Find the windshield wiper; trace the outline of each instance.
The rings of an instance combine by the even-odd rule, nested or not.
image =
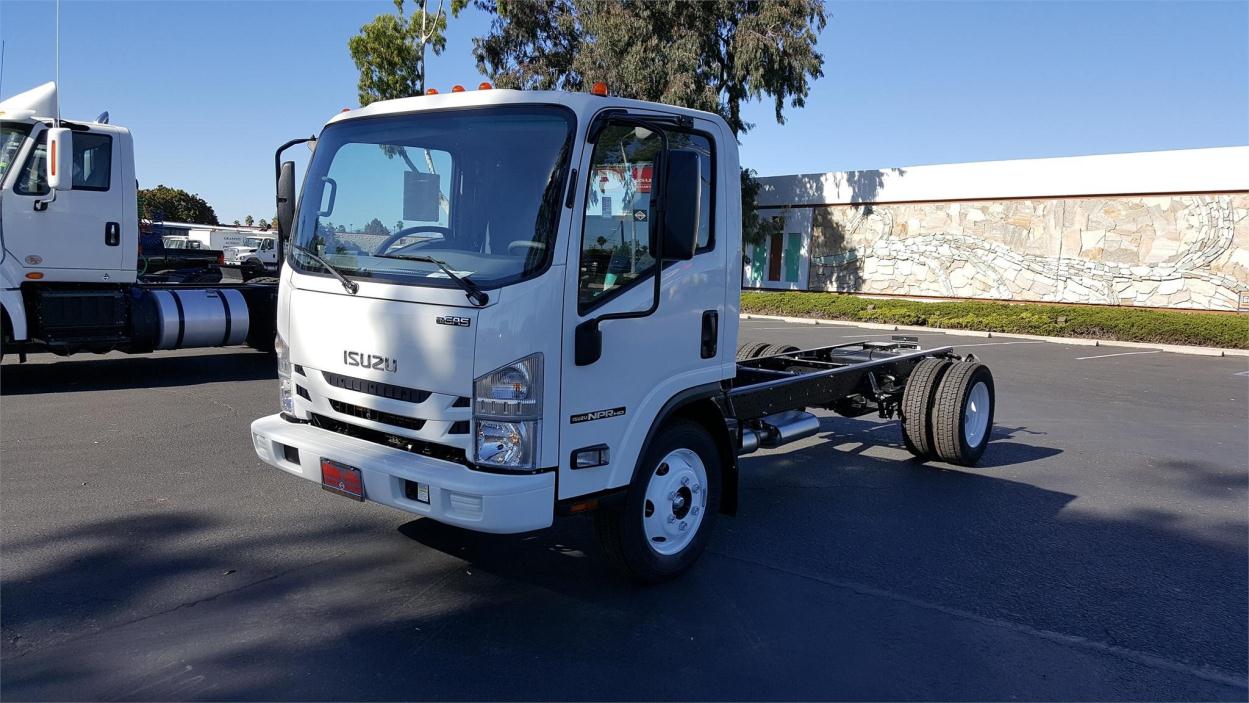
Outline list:
[[[348,279],[334,267],[313,251],[305,247],[298,244],[291,245],[295,250],[307,255],[320,264],[334,276],[335,276],[347,291],[353,295],[357,293],[359,287],[357,283]]]
[[[428,256],[418,255],[388,254],[373,254],[377,257],[406,260],[434,264],[454,282],[465,291],[467,298],[477,306],[485,306],[489,300],[488,295],[473,282],[467,278],[461,278],[450,269],[445,262]]]

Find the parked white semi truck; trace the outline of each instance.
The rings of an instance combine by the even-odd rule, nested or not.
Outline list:
[[[296,212],[291,165],[279,167],[279,229],[294,233],[281,277],[278,312],[279,412],[253,422],[250,436],[261,460],[342,496],[375,502],[471,530],[509,534],[548,527],[558,515],[591,512],[606,556],[643,581],[668,578],[688,567],[704,548],[717,515],[737,510],[738,455],[815,435],[821,424],[808,408],[901,418],[907,445],[917,456],[971,465],[985,449],[993,423],[993,378],[986,367],[947,348],[921,350],[912,338],[802,348],[778,345],[737,346],[742,251],[738,152],[734,135],[716,114],[591,94],[481,90],[380,102],[334,116],[319,135]],[[377,221],[387,228],[370,234],[360,224]]]
[[[56,85],[49,83],[0,102],[0,348],[5,352],[48,351],[59,354],[119,350],[134,353],[176,348],[248,344],[263,349],[272,347],[276,301],[276,282],[228,285],[207,282],[220,280],[219,251],[205,259],[198,250],[166,248],[158,236],[141,247],[133,143],[129,130],[104,122],[58,121]]]

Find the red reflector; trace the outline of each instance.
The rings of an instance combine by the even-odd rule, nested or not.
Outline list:
[[[430,88],[426,90],[426,95],[437,95],[438,91],[434,88]]]
[[[361,473],[359,469],[351,467],[324,458],[321,459],[322,487],[326,490],[360,501],[364,501],[364,493]]]
[[[493,86],[488,82],[481,82],[478,87],[479,90],[490,90]]]
[[[455,93],[464,92],[465,90],[463,86],[459,85],[454,85],[452,88],[452,92]]]

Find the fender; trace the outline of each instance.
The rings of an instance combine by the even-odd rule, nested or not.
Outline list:
[[[27,321],[25,307],[20,289],[0,289],[0,305],[10,323],[13,337],[13,341],[25,341],[28,337]]]
[[[737,454],[729,424],[731,419],[725,417],[716,399],[724,393],[720,383],[708,383],[681,391],[668,400],[657,414],[645,436],[634,470],[634,476],[640,470],[648,448],[661,427],[671,418],[682,416],[698,422],[708,429],[720,453],[723,470],[720,513],[735,516],[738,504],[738,471]]]

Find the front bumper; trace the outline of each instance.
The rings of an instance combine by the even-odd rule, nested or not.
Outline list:
[[[321,484],[320,459],[326,458],[360,469],[367,500],[450,524],[481,532],[502,533],[524,532],[550,526],[553,519],[555,495],[555,477],[553,472],[525,475],[504,475],[474,471],[464,466],[342,435],[305,424],[289,422],[277,414],[255,420],[251,426],[253,444],[259,457],[272,466]],[[429,485],[429,504],[405,497],[404,480]],[[288,460],[284,446],[298,449],[298,463]]]

